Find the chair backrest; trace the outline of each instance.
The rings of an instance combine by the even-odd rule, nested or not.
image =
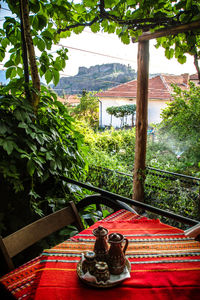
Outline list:
[[[76,208],[75,204],[71,201],[68,206],[62,209],[40,219],[26,226],[4,238],[0,237],[0,251],[1,261],[3,258],[2,264],[7,267],[8,272],[9,271],[15,268],[12,259],[16,255],[22,251],[35,243],[45,237],[68,225],[75,223],[79,231],[83,230],[84,228],[83,224]]]

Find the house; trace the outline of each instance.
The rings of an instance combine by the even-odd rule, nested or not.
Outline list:
[[[196,83],[194,84],[199,86],[200,82],[200,81],[198,77],[198,74],[197,73],[195,74],[190,75],[190,81],[192,81],[194,83]]]
[[[58,101],[62,102],[64,105],[71,106],[76,106],[80,103],[80,99],[79,99],[78,95],[64,95],[64,98],[60,97],[58,97]]]
[[[148,124],[155,123],[153,124],[160,123],[161,119],[160,115],[162,111],[167,105],[168,102],[172,100],[172,96],[173,90],[171,84],[175,84],[184,89],[188,89],[189,74],[175,75],[170,75],[162,74],[149,79],[148,98]],[[130,104],[136,104],[137,84],[137,79],[129,82],[116,86],[105,91],[100,92],[95,95],[98,96],[100,104],[100,109],[99,109],[101,124],[102,127],[107,126],[120,127],[121,122],[120,118],[112,117],[112,125],[111,122],[111,117],[106,111],[107,108],[111,106],[118,106]],[[127,125],[131,125],[132,121],[131,115],[127,117]]]

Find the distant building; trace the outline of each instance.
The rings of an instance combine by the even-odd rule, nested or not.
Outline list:
[[[78,95],[64,95],[64,97],[63,98],[58,96],[58,101],[62,102],[64,105],[71,106],[77,106],[80,102],[80,97],[79,99]]]
[[[196,86],[197,85],[200,85],[200,82],[198,78],[198,74],[197,73],[195,74],[190,75],[190,81],[194,82]]]
[[[160,123],[161,119],[160,115],[162,111],[167,105],[168,102],[172,100],[172,96],[173,90],[171,84],[175,84],[184,89],[188,89],[189,74],[175,75],[170,75],[162,74],[149,79],[149,83],[148,94],[149,92],[148,101],[148,124],[153,123]],[[97,95],[101,104],[99,109],[100,117],[102,117],[101,123],[103,127],[111,125],[111,117],[106,111],[107,108],[111,106],[118,106],[130,104],[136,104],[137,86],[137,80],[133,80],[128,82],[109,89],[105,91],[96,94]],[[120,118],[113,117],[112,118],[112,127],[120,127],[121,122]],[[131,126],[132,120],[130,115],[127,119],[127,124]]]

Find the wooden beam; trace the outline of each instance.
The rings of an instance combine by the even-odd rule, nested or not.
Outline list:
[[[136,39],[137,38],[132,38],[132,41],[133,43],[142,41],[146,41],[157,38],[166,36],[173,35],[180,33],[187,32],[187,31],[200,29],[200,20],[191,23],[180,25],[175,26],[162,29],[158,30],[154,32],[148,32],[144,33]]]
[[[149,69],[149,41],[143,42],[138,42],[138,60],[137,83],[137,87],[136,110],[136,134],[135,155],[134,168],[133,191],[133,200],[144,202],[144,185],[146,165],[146,150],[147,138],[148,116],[148,91]]]

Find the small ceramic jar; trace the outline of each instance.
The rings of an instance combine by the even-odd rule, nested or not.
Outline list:
[[[110,276],[109,269],[108,271],[108,266],[106,262],[97,262],[95,265],[95,270],[94,275],[96,278],[97,282],[104,281],[102,282],[107,282],[105,281],[109,280]]]
[[[82,263],[82,270],[84,274],[88,272],[92,275],[93,275],[95,268],[96,260],[96,256],[95,252],[91,251],[89,251],[84,254],[84,259]]]

